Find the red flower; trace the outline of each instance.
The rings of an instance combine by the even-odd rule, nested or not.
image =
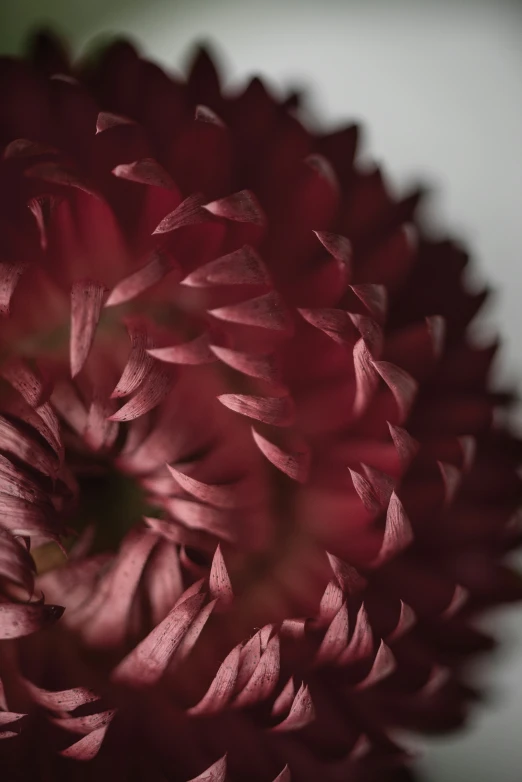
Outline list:
[[[492,643],[472,625],[478,610],[520,596],[520,582],[502,562],[520,538],[511,521],[520,501],[520,445],[493,417],[509,403],[509,395],[491,391],[487,380],[495,348],[479,349],[468,342],[467,328],[487,295],[468,293],[461,279],[468,257],[451,241],[430,239],[417,220],[418,192],[396,201],[379,172],[356,163],[357,129],[351,126],[328,133],[307,130],[296,117],[296,96],[277,101],[256,78],[237,96],[222,93],[213,62],[200,51],[185,83],[175,81],[124,43],[114,43],[91,60],[72,66],[56,41],[41,35],[27,61],[2,60],[0,70],[0,303],[2,310],[0,385],[0,588],[0,661],[5,690],[0,702],[1,748],[10,779],[225,780],[304,781],[383,778],[406,755],[392,738],[395,728],[443,730],[460,724],[473,691],[465,680],[465,660]]]

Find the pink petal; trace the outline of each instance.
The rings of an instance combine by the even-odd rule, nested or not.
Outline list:
[[[324,593],[319,606],[319,619],[322,624],[329,624],[334,618],[337,613],[341,608],[343,604],[343,592],[335,581],[330,581],[327,586]]]
[[[374,646],[373,641],[373,636],[365,606],[362,604],[359,610],[353,635],[349,644],[338,659],[338,664],[353,663],[366,658],[372,654]]]
[[[4,363],[1,370],[2,377],[14,388],[18,391],[31,407],[35,408],[40,406],[48,399],[51,389],[50,383],[45,383],[41,376],[37,372],[33,371],[25,361],[20,359],[13,359]]]
[[[327,556],[332,570],[336,577],[338,583],[342,590],[349,596],[356,594],[364,589],[367,582],[354,567],[333,555],[327,552]]]
[[[72,732],[87,735],[97,729],[108,726],[116,714],[116,710],[112,709],[99,712],[92,714],[74,717],[69,716],[64,718],[61,717],[51,718],[51,722],[61,728]]]
[[[292,704],[289,714],[281,723],[272,728],[272,731],[278,732],[299,730],[311,723],[315,717],[314,709],[310,694],[307,686],[303,683],[297,693]]]
[[[386,507],[388,504],[396,482],[387,474],[375,468],[365,464],[362,464],[362,466],[367,478],[371,485],[381,507]]]
[[[12,141],[5,147],[3,155],[4,159],[12,159],[29,157],[50,154],[57,154],[57,150],[53,147],[26,139],[20,138]]]
[[[300,308],[298,310],[304,320],[316,328],[322,331],[340,345],[353,344],[354,340],[354,331],[353,324],[348,313],[344,310],[332,308],[316,308],[312,309]]]
[[[346,603],[343,603],[331,623],[315,656],[315,662],[319,664],[329,663],[335,660],[347,646],[349,621]]]
[[[172,272],[176,272],[180,275],[180,267],[171,255],[161,250],[157,250],[152,253],[150,260],[144,266],[118,282],[110,293],[105,303],[105,307],[112,307],[130,301],[159,282]]]
[[[111,395],[111,398],[119,398],[127,396],[136,391],[150,372],[154,362],[152,358],[148,355],[147,350],[153,344],[145,326],[141,323],[137,321],[128,321],[127,328],[131,342],[131,350],[122,374],[114,390]]]
[[[298,449],[293,449],[290,451],[285,451],[266,439],[252,427],[252,434],[255,442],[259,449],[263,454],[276,468],[280,470],[292,479],[300,483],[305,483],[308,478],[311,456],[309,448],[304,444]]]
[[[248,682],[239,693],[234,702],[235,707],[246,707],[251,706],[269,697],[272,693],[278,681],[280,670],[280,658],[279,639],[276,634],[269,642]]]
[[[211,535],[215,535],[221,539],[233,542],[237,536],[233,526],[235,520],[230,515],[215,507],[190,500],[174,497],[163,501],[163,505],[171,517],[181,522],[188,530]]]
[[[374,515],[378,514],[381,509],[381,504],[369,481],[359,473],[349,468],[350,473],[354,487],[364,507],[370,514]]]
[[[445,501],[446,506],[450,505],[453,501],[462,477],[462,472],[455,466],[449,463],[441,461],[436,461],[440,471],[444,487]]]
[[[458,584],[457,584],[449,604],[441,615],[441,618],[448,619],[454,616],[466,603],[469,597],[468,591]]]
[[[96,133],[98,134],[115,127],[123,125],[135,125],[136,123],[131,119],[127,117],[109,112],[103,111],[98,114],[96,126]]]
[[[390,499],[387,512],[385,529],[383,539],[379,553],[372,565],[379,565],[387,561],[401,552],[413,542],[413,532],[409,521],[406,515],[402,504],[397,495],[393,492]]]
[[[5,640],[25,636],[35,632],[51,624],[60,618],[64,611],[64,607],[53,605],[31,604],[0,603],[0,639]]]
[[[387,294],[386,289],[383,285],[371,284],[359,284],[350,286],[352,290],[355,294],[366,307],[370,315],[376,319],[380,324],[384,321],[387,309]]]
[[[209,576],[209,589],[212,597],[226,604],[230,603],[233,599],[233,593],[231,583],[221,550],[221,547],[218,543],[213,559]]]
[[[148,349],[148,354],[157,359],[164,362],[184,365],[196,365],[212,363],[216,361],[216,357],[210,348],[208,335],[204,333],[188,342],[163,348]]]
[[[217,600],[213,600],[203,607],[194,620],[185,634],[175,654],[175,663],[178,664],[188,657],[189,657],[195,646],[199,637],[212,613],[217,603]]]
[[[364,340],[361,338],[357,342],[353,350],[354,367],[356,383],[356,392],[353,409],[356,416],[360,416],[367,408],[372,400],[378,385],[379,377],[376,370],[376,364]]]
[[[399,412],[401,424],[406,419],[409,413],[418,389],[418,383],[411,375],[394,364],[384,361],[374,361],[373,365],[379,373],[392,392],[395,398]]]
[[[228,305],[209,311],[214,317],[224,321],[277,331],[290,331],[294,325],[277,292],[273,291],[259,297],[247,300],[236,304]]]
[[[171,391],[174,375],[171,369],[162,364],[155,362],[134,396],[115,413],[110,416],[109,420],[114,421],[129,421],[138,418],[151,410],[161,403],[168,395]]]
[[[60,752],[61,756],[80,761],[87,761],[91,760],[97,755],[107,731],[108,725],[104,725],[70,746],[66,749]]]
[[[2,729],[4,725],[9,725],[9,724],[17,722],[27,715],[22,713],[18,713],[7,711],[0,711],[0,729]]]
[[[21,262],[9,263],[0,262],[0,315],[9,316],[11,299],[20,278],[27,267],[27,265]]]
[[[170,232],[186,226],[194,225],[207,222],[211,219],[209,213],[203,207],[203,199],[199,194],[195,194],[188,197],[173,211],[164,217],[153,232],[153,234],[160,234]]]
[[[290,678],[274,702],[271,712],[272,716],[279,717],[286,713],[288,714],[296,695],[295,685],[292,677]]]
[[[225,782],[226,776],[226,755],[196,777],[192,778],[189,782]]]
[[[257,631],[243,647],[241,651],[240,662],[238,674],[236,681],[235,691],[240,692],[250,679],[258,664],[261,658],[262,653],[260,635],[260,631]]]
[[[101,284],[90,281],[81,281],[74,284],[71,291],[71,323],[70,352],[71,374],[73,378],[78,375],[87,360],[94,338],[101,312],[105,290]]]
[[[389,430],[395,447],[399,456],[402,465],[405,469],[416,455],[419,449],[419,443],[412,438],[406,430],[398,426],[393,425],[388,422]]]
[[[333,233],[325,231],[313,231],[321,243],[329,253],[333,257],[344,264],[348,270],[350,270],[352,259],[352,246],[350,242],[346,237]]]
[[[34,216],[40,236],[40,246],[43,251],[47,250],[48,242],[48,233],[53,213],[60,200],[54,196],[46,195],[42,195],[30,200],[27,205]]]
[[[148,157],[132,162],[118,165],[111,172],[117,177],[141,184],[169,189],[176,189],[176,185],[166,170],[153,158]]]
[[[290,396],[274,397],[258,396],[242,394],[223,394],[217,397],[220,402],[226,407],[240,414],[271,425],[278,426],[289,426],[295,421],[295,407],[293,401]]]
[[[249,354],[214,345],[210,345],[210,350],[223,362],[234,369],[244,374],[271,382],[278,380],[280,375],[280,370],[273,355],[265,355]]]
[[[270,276],[267,268],[255,250],[247,244],[243,247],[227,255],[218,258],[198,268],[192,272],[183,280],[183,284],[193,287],[203,287],[217,285],[260,285],[265,286],[270,284]]]
[[[242,504],[237,496],[236,483],[226,484],[211,484],[205,483],[185,474],[171,466],[166,465],[171,474],[181,488],[201,501],[223,509],[232,509]]]
[[[400,600],[400,605],[401,605],[399,618],[396,626],[387,639],[388,643],[390,643],[400,638],[410,630],[415,625],[417,618],[415,613],[412,608]]]
[[[291,782],[291,774],[288,765],[286,765],[283,769],[273,781],[274,782]]]
[[[77,708],[86,704],[99,700],[100,696],[85,687],[79,687],[58,691],[49,691],[39,687],[28,680],[24,680],[24,684],[28,691],[33,701],[44,708],[58,712],[72,712]]]
[[[226,126],[221,119],[213,110],[206,106],[201,104],[196,106],[195,113],[195,120],[202,122],[211,124],[223,128]]]
[[[382,639],[375,659],[369,674],[364,679],[356,685],[356,689],[363,689],[376,684],[391,674],[396,669],[396,662],[392,652]]]
[[[207,716],[216,714],[223,710],[232,696],[234,689],[237,676],[240,656],[240,646],[236,646],[228,655],[223,662],[217,672],[208,690],[201,700],[194,706],[187,710],[189,715],[203,715]]]
[[[248,190],[243,190],[207,204],[202,207],[215,216],[238,222],[250,223],[260,226],[265,226],[266,218],[257,200],[252,192]]]
[[[204,595],[196,594],[177,604],[162,622],[121,661],[113,671],[112,678],[114,682],[140,687],[155,684],[163,675],[170,661],[183,640],[192,623],[196,618],[204,602]]]

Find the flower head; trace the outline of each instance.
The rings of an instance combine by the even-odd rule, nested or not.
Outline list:
[[[238,94],[226,94],[208,53],[198,52],[186,81],[176,81],[125,43],[115,42],[88,61],[72,64],[55,39],[41,34],[27,59],[0,62],[0,342],[0,637],[0,662],[5,691],[0,700],[1,748],[13,779],[113,779],[115,767],[120,780],[293,782],[380,779],[407,756],[394,738],[395,728],[441,730],[460,724],[473,693],[463,676],[463,663],[492,642],[471,623],[478,610],[520,596],[520,583],[502,562],[520,536],[511,521],[520,501],[520,444],[494,419],[510,396],[490,390],[487,378],[496,348],[473,347],[466,332],[487,293],[470,294],[461,280],[468,258],[455,243],[428,237],[416,217],[419,193],[396,200],[377,169],[364,169],[356,160],[358,132],[354,125],[327,133],[305,129],[297,117],[295,96],[277,100],[257,78]]]

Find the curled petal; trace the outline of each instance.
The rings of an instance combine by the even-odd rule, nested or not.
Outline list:
[[[354,663],[371,655],[374,649],[373,636],[365,606],[362,604],[358,613],[353,635],[348,645],[338,659],[338,664]]]
[[[442,461],[437,462],[441,475],[444,488],[444,500],[446,506],[451,504],[457,491],[462,477],[462,472],[452,464]]]
[[[132,163],[122,164],[115,167],[112,172],[117,177],[122,178],[133,182],[160,187],[168,189],[176,189],[176,185],[168,173],[157,161],[152,158],[143,158]]]
[[[179,273],[180,269],[173,257],[164,251],[154,251],[148,263],[133,273],[116,284],[110,293],[104,307],[112,307],[132,300],[151,287],[159,282],[170,273],[175,272]]]
[[[359,284],[350,286],[353,292],[365,306],[371,316],[379,323],[383,323],[386,316],[388,300],[386,289],[383,285],[373,284]]]
[[[328,584],[322,597],[319,609],[319,618],[321,622],[330,624],[339,610],[340,610],[343,604],[343,592],[335,581],[330,581]]]
[[[221,128],[225,128],[225,125],[223,121],[213,110],[206,106],[201,104],[196,106],[195,113],[195,120],[197,121],[211,124]]]
[[[108,420],[115,421],[129,421],[138,418],[151,410],[161,403],[170,392],[174,375],[170,369],[162,364],[155,362],[151,368],[135,395],[115,413],[110,416]]]
[[[265,423],[277,426],[289,426],[294,422],[295,416],[295,407],[291,397],[287,396],[277,397],[271,397],[247,395],[243,394],[225,394],[218,396],[219,401],[226,407],[241,414]]]
[[[356,685],[356,689],[363,689],[376,684],[391,674],[396,669],[396,662],[393,654],[387,645],[381,640],[373,665],[368,675],[360,682]]]
[[[230,580],[222,554],[220,545],[218,543],[213,559],[209,577],[209,587],[212,597],[226,604],[231,602],[233,598],[233,593]]]
[[[234,705],[241,708],[254,705],[256,703],[269,697],[273,691],[279,678],[280,666],[279,637],[276,634],[269,642],[249,680],[237,696],[234,702]]]
[[[278,469],[294,480],[300,483],[305,483],[309,472],[311,455],[308,447],[303,444],[301,447],[286,451],[276,445],[265,438],[253,428],[252,433],[255,442],[259,449],[268,460]]]
[[[209,336],[205,333],[188,342],[168,347],[149,349],[148,354],[161,361],[176,364],[193,365],[208,364],[216,361],[216,357],[209,347]]]
[[[71,374],[73,378],[81,371],[89,354],[94,338],[95,332],[100,316],[105,293],[105,289],[101,284],[90,281],[81,281],[73,285],[71,292],[71,326],[70,349]]]
[[[153,234],[161,234],[166,233],[188,226],[208,222],[211,218],[208,211],[203,208],[203,198],[198,194],[194,194],[185,199],[176,209],[164,217],[153,232]]]
[[[196,594],[177,604],[169,613],[165,619],[156,626],[153,631],[130,652],[114,670],[112,677],[113,681],[139,687],[152,685],[160,679],[165,671],[169,662],[185,637],[192,623],[196,618],[204,601],[204,595]]]
[[[407,431],[401,427],[393,425],[388,422],[388,426],[392,439],[400,460],[403,467],[407,467],[416,455],[419,449],[419,443],[411,437]]]
[[[365,509],[371,514],[376,515],[381,510],[381,504],[378,497],[369,481],[359,473],[349,468],[350,473],[354,487]]]
[[[85,687],[79,687],[58,691],[51,691],[43,689],[28,680],[24,680],[24,684],[34,702],[43,707],[52,711],[61,712],[72,712],[77,708],[86,704],[99,700],[100,696]]]
[[[365,464],[361,464],[368,480],[369,481],[381,507],[386,507],[388,504],[392,493],[394,489],[395,482],[392,478],[383,472],[375,468]]]
[[[210,314],[221,320],[276,331],[288,331],[292,329],[293,323],[277,292],[273,291],[262,296],[238,303],[210,310]]]
[[[274,782],[291,782],[291,774],[288,765],[286,765],[283,769],[273,781]]]
[[[238,503],[237,489],[235,483],[229,484],[210,484],[197,480],[191,476],[185,474],[168,464],[167,467],[178,484],[187,492],[203,502],[213,505],[219,508],[228,509],[237,507]]]
[[[5,640],[25,636],[33,633],[51,624],[59,619],[64,611],[63,607],[54,605],[32,604],[0,603],[0,639]]]
[[[364,340],[361,338],[357,342],[353,350],[354,367],[356,383],[356,391],[353,409],[356,416],[360,415],[366,410],[372,399],[377,388],[379,376],[378,376],[372,356]]]
[[[89,734],[70,746],[66,749],[59,753],[64,757],[80,761],[88,761],[93,759],[98,754],[108,728],[108,724],[93,731]]]
[[[212,715],[220,712],[228,703],[233,693],[237,677],[240,655],[240,646],[236,646],[228,655],[223,662],[217,672],[208,690],[201,700],[194,706],[187,710],[190,715]]]
[[[278,380],[280,375],[280,371],[273,355],[259,354],[250,354],[214,345],[209,345],[210,349],[215,356],[224,363],[236,370],[247,375],[271,382]]]
[[[344,265],[349,272],[351,271],[352,253],[352,247],[350,242],[346,237],[333,233],[325,231],[313,231],[321,243],[329,253],[333,257]]]
[[[397,495],[393,491],[389,503],[383,540],[379,553],[373,565],[382,564],[403,551],[413,541],[413,532],[409,521],[407,517],[402,504]]]
[[[19,280],[27,266],[21,262],[11,263],[0,262],[0,315],[8,316],[10,309],[10,302]]]
[[[349,621],[346,603],[343,603],[331,622],[318,650],[315,659],[316,664],[322,664],[331,662],[335,660],[347,646]]]
[[[115,127],[123,125],[135,125],[134,120],[124,116],[109,112],[102,111],[98,115],[96,125],[96,133],[98,134]]]
[[[401,424],[407,418],[418,389],[418,383],[411,375],[392,363],[383,361],[374,361],[374,366],[381,376],[392,392],[395,398],[399,412]]]
[[[282,732],[298,730],[302,729],[313,721],[315,717],[314,709],[311,697],[307,686],[303,682],[295,697],[288,716],[280,723],[271,729],[275,732]]]
[[[226,756],[224,756],[209,767],[196,777],[192,778],[189,782],[225,782],[226,776]]]
[[[396,627],[386,640],[390,642],[397,640],[410,630],[415,624],[417,620],[415,613],[412,608],[401,600],[399,605],[401,605],[399,618]]]
[[[260,285],[265,286],[270,284],[270,276],[267,268],[255,250],[250,245],[244,245],[243,247],[227,255],[218,258],[196,269],[183,280],[183,284],[193,287],[202,287],[218,285]]]
[[[131,342],[131,351],[122,374],[114,390],[111,395],[111,398],[119,398],[127,396],[134,392],[140,386],[147,376],[151,369],[154,362],[147,352],[147,348],[152,347],[152,341],[145,327],[139,323],[129,322],[127,327]]]
[[[78,189],[92,196],[99,197],[98,192],[76,172],[63,166],[63,164],[56,162],[43,162],[35,165],[25,171],[26,176],[43,180],[52,184]]]
[[[252,192],[248,190],[243,190],[220,199],[204,205],[204,209],[216,216],[230,220],[240,222],[250,223],[260,226],[265,226],[266,218],[257,200]]]
[[[367,582],[355,568],[327,551],[327,555],[330,565],[340,587],[347,595],[351,596],[363,590]]]
[[[115,708],[83,716],[59,718],[52,718],[51,721],[56,725],[66,730],[76,733],[87,735],[93,731],[108,725],[112,720],[116,712]]]
[[[349,344],[353,344],[354,340],[354,330],[352,322],[348,313],[344,310],[332,308],[316,308],[312,309],[302,308],[297,309],[301,315],[309,324],[322,331],[340,345]]]
[[[291,677],[275,700],[271,712],[272,716],[276,717],[280,717],[284,714],[288,714],[296,696],[296,691],[293,679]]]

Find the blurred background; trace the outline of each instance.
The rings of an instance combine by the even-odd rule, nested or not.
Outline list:
[[[487,279],[498,293],[481,329],[483,339],[499,326],[505,338],[500,367],[504,380],[522,382],[522,156],[519,149],[522,139],[522,2],[511,0],[252,0],[0,0],[0,53],[20,52],[27,32],[38,24],[50,24],[68,37],[75,49],[81,50],[92,36],[106,32],[129,33],[149,56],[170,68],[181,69],[195,40],[210,42],[221,56],[232,83],[261,71],[273,85],[306,87],[312,113],[332,122],[360,119],[366,127],[366,154],[381,162],[398,189],[414,180],[428,181],[432,187],[430,219],[466,242],[477,262],[476,280]],[[522,610],[517,607],[488,622],[503,639],[504,649],[478,671],[490,684],[490,699],[463,735],[431,741],[417,764],[428,782],[519,782],[522,778]]]

